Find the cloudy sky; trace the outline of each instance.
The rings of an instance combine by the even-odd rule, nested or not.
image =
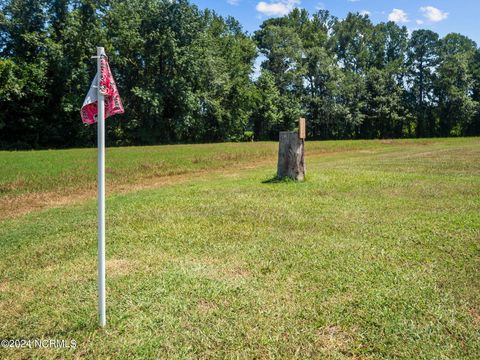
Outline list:
[[[233,15],[239,20],[247,31],[252,32],[256,30],[263,20],[271,17],[284,15],[296,7],[306,8],[310,13],[320,9],[326,9],[336,16],[342,18],[349,12],[359,12],[368,13],[374,23],[391,20],[405,26],[412,31],[416,29],[423,28],[434,30],[442,36],[450,32],[458,32],[468,36],[474,40],[480,45],[480,0],[348,0],[255,0],[191,0],[201,8],[212,8],[222,15]]]

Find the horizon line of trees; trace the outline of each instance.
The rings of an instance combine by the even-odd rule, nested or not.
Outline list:
[[[96,127],[82,125],[79,111],[96,69],[91,57],[99,43],[105,47],[126,111],[107,120],[107,145],[146,145],[172,143],[242,141],[253,132],[255,140],[277,140],[279,131],[294,130],[299,116],[307,117],[308,139],[360,139],[480,135],[480,50],[475,42],[462,34],[451,33],[442,38],[432,30],[417,30],[409,34],[408,29],[393,22],[373,24],[367,15],[349,13],[345,19],[338,19],[324,9],[310,15],[306,10],[296,9],[286,16],[266,20],[253,35],[248,35],[234,17],[223,18],[210,9],[200,10],[187,0],[1,0],[0,5],[0,149],[62,148],[96,146]],[[258,76],[253,76],[258,55],[263,59]]]

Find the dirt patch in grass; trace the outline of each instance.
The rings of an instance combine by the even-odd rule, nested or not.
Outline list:
[[[214,303],[210,301],[202,300],[198,302],[197,306],[198,310],[202,313],[207,313],[215,310],[219,307]]]
[[[204,257],[199,259],[187,258],[179,259],[178,262],[185,270],[203,278],[216,281],[236,283],[251,276],[251,272],[244,265],[229,263],[229,265],[225,265],[225,262],[220,259],[217,259],[209,257]]]
[[[32,288],[20,284],[7,281],[5,281],[0,284],[0,292],[5,296],[5,300],[0,301],[0,313],[4,314],[8,314],[9,316],[16,317],[21,315],[23,310],[26,303],[34,299],[34,292]]]
[[[83,202],[96,198],[96,189],[90,188],[67,193],[54,192],[32,193],[23,194],[18,196],[7,196],[0,199],[0,220],[9,219],[25,215],[35,211],[39,211],[51,208],[55,208]],[[186,181],[199,173],[185,175],[175,175],[158,178],[146,179],[140,183],[132,184],[121,184],[111,185],[106,188],[109,194],[123,194],[140,190],[153,188],[181,182]]]
[[[344,330],[339,326],[329,326],[322,328],[318,331],[316,345],[320,348],[329,352],[338,352],[347,355],[349,347],[353,341],[353,336],[348,332]]]
[[[17,179],[17,180],[10,182],[2,184],[0,184],[0,194],[3,193],[7,193],[12,192],[19,188],[23,187],[27,185],[26,181],[22,179]]]
[[[251,276],[250,272],[244,268],[240,267],[235,267],[231,268],[219,268],[215,269],[211,268],[206,271],[205,274],[208,277],[214,280],[229,281],[234,280],[232,281],[237,281]]]
[[[480,328],[480,313],[478,309],[474,308],[470,308],[469,311],[469,313],[473,320],[473,323],[476,328]]]
[[[126,259],[111,259],[106,261],[106,270],[109,275],[114,277],[117,276],[124,276],[132,273],[139,270],[140,266],[139,262],[134,260]]]
[[[62,194],[54,192],[36,193],[29,193],[16,196],[9,196],[5,197],[0,200],[0,220],[12,218],[24,215],[36,211],[38,211],[49,208],[60,207],[86,200],[93,197],[95,193],[95,190],[87,190],[72,192],[68,194]]]
[[[6,281],[4,281],[0,283],[0,292],[4,292],[8,291],[9,287],[9,283]]]

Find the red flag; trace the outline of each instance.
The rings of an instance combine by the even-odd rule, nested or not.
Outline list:
[[[100,85],[100,91],[105,97],[105,119],[113,115],[124,113],[124,109],[116,84],[114,80],[108,63],[108,59],[106,55],[101,55],[101,65],[100,72],[101,76]],[[82,122],[86,124],[94,124],[97,120],[98,110],[97,106],[98,102],[97,94],[98,74],[97,74],[94,79],[81,109],[81,114]]]

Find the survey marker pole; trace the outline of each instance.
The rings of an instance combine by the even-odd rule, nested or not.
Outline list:
[[[100,87],[101,77],[101,67],[102,55],[106,55],[103,47],[97,47],[97,77],[98,81],[97,86],[98,111],[97,122],[98,163],[98,299],[99,321],[100,327],[106,327],[106,301],[105,278],[105,99]]]

